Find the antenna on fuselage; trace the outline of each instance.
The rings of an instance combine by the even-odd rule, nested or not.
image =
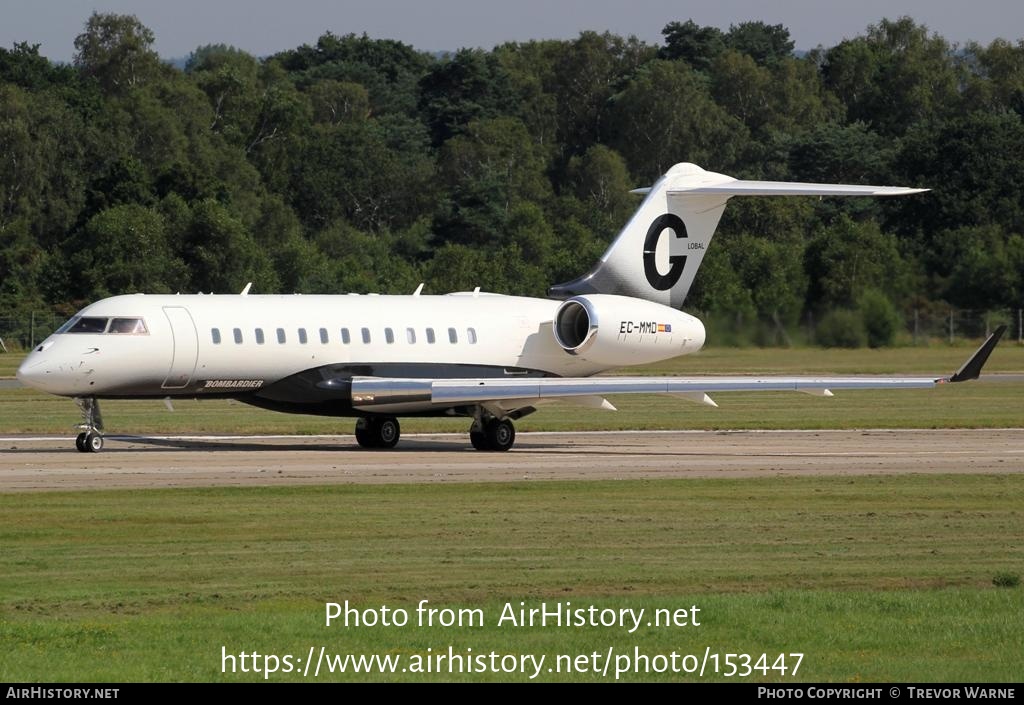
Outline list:
[[[252,282],[248,282],[241,292],[240,293],[241,296],[247,296],[252,286]]]
[[[415,296],[419,296],[421,293],[424,287],[424,283],[422,281],[416,288],[412,295]]]

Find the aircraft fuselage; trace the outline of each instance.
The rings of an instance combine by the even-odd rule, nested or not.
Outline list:
[[[565,351],[552,332],[552,321],[562,301],[469,293],[440,296],[323,295],[128,295],[104,299],[81,310],[70,322],[31,352],[17,373],[24,383],[58,395],[97,398],[230,397],[275,410],[330,415],[362,415],[353,408],[345,381],[354,377],[418,378],[543,377],[586,377],[617,365],[666,359],[699,350],[705,340],[703,324],[687,314],[646,302],[623,299],[615,319],[601,322],[622,346],[622,362],[612,365]],[[410,414],[447,413],[445,407],[416,401],[388,408]]]

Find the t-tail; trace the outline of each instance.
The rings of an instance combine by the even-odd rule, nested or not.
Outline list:
[[[681,309],[729,198],[736,196],[782,196],[805,195],[830,196],[894,196],[920,193],[929,189],[881,186],[737,180],[722,174],[707,171],[691,163],[678,163],[650,188],[637,189],[633,193],[646,194],[644,201],[598,262],[589,272],[573,281],[553,286],[548,290],[549,297],[559,299],[585,294],[613,294],[644,299]]]

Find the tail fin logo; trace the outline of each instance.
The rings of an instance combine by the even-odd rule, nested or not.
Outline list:
[[[662,291],[671,289],[678,281],[684,271],[687,255],[669,255],[669,261],[670,266],[668,272],[662,274],[657,267],[656,256],[657,247],[665,230],[671,229],[676,238],[687,239],[686,225],[678,215],[667,213],[660,216],[653,221],[648,231],[644,242],[643,257],[644,273],[649,284],[656,290]]]

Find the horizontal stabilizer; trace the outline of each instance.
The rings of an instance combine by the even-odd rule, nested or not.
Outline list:
[[[889,186],[833,184],[822,184],[791,182],[757,181],[732,180],[727,182],[710,185],[696,185],[692,187],[672,188],[667,191],[669,196],[713,195],[736,196],[798,196],[802,195],[819,196],[898,196],[925,192],[930,189]]]

